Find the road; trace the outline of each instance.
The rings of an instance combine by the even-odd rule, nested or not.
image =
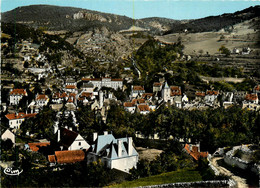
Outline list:
[[[222,160],[224,158],[222,157],[212,157],[211,161],[213,166],[217,169],[220,173],[221,174],[228,176],[234,180],[237,184],[237,187],[240,188],[245,188],[249,187],[247,183],[246,184],[246,179],[240,177],[235,175],[231,172],[225,168],[221,166],[219,166],[217,162],[218,160]]]

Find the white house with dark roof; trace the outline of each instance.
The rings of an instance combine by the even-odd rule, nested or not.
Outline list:
[[[80,150],[84,149],[87,150],[91,147],[90,146],[82,136],[76,132],[73,131],[65,128],[59,128],[56,134],[57,138],[57,142],[60,146],[61,150]]]
[[[101,159],[101,160],[108,168],[120,170],[128,173],[130,169],[134,168],[135,167],[136,168],[138,160],[138,156],[139,156],[133,145],[133,142],[132,137],[128,137],[116,139],[112,134],[108,134],[107,130],[106,132],[105,130],[104,135],[99,135],[96,133],[93,134],[93,139],[94,143],[91,148],[91,150],[88,154],[87,159],[88,159],[88,163]]]

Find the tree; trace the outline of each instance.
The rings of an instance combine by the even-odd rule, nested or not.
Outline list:
[[[223,45],[219,48],[220,53],[225,55],[228,56],[229,56],[231,52],[230,51],[230,50]]]

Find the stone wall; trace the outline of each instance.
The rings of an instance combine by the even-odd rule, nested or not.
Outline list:
[[[236,184],[233,180],[229,179],[230,180],[217,180],[207,181],[189,182],[173,183],[157,185],[145,186],[141,186],[144,188],[154,188],[171,187],[190,187],[188,188],[197,187],[217,187],[215,188],[222,187],[235,187],[236,185]]]

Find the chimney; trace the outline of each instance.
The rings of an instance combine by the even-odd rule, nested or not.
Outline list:
[[[132,137],[128,137],[128,154],[130,157],[133,153],[133,142]]]
[[[68,126],[65,126],[66,129],[68,129]]]
[[[97,131],[96,133],[95,131],[93,134],[93,142],[97,139],[98,135]]]
[[[60,140],[60,129],[58,129],[58,135],[57,142],[61,141]]]
[[[108,131],[104,131],[104,135],[108,135]]]
[[[69,127],[69,130],[72,131],[72,127]]]
[[[118,157],[121,157],[122,155],[122,140],[118,139],[117,141],[118,147]]]

